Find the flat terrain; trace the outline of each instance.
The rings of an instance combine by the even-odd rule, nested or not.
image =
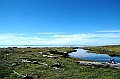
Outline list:
[[[90,50],[87,52],[92,52],[104,54],[107,54],[111,56],[120,56],[120,45],[109,45],[105,46],[94,46],[84,47],[84,49]]]
[[[59,53],[64,52],[69,52],[74,51],[74,49],[69,47],[65,47],[47,48],[32,48],[28,47],[30,48],[1,48],[0,51],[0,79],[23,79],[23,75],[24,76],[28,75],[30,78],[30,76],[34,78],[35,79],[120,79],[120,70],[108,68],[104,68],[92,66],[85,66],[76,64],[76,61],[82,60],[80,59],[72,58],[68,57],[64,57],[64,55]],[[52,54],[50,53],[51,49],[52,51],[56,51],[58,53]],[[46,53],[41,53],[41,52],[45,52]],[[59,62],[61,65],[58,64]],[[56,66],[57,63],[58,66]]]

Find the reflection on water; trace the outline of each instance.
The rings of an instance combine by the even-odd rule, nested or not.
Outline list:
[[[91,53],[87,53],[86,50],[81,49],[77,49],[77,51],[75,52],[73,52],[69,54],[71,56],[69,57],[80,58],[86,60],[91,60],[100,61],[107,62],[111,59],[114,59],[115,62],[119,62],[120,64],[120,57],[112,57],[106,54],[101,54]]]

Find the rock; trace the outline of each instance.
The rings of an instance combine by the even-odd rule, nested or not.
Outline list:
[[[61,67],[61,63],[59,62],[54,64],[50,67]]]
[[[109,63],[110,68],[113,68],[120,69],[120,63],[115,64]]]
[[[34,62],[30,62],[33,64],[39,64],[38,61],[32,61]]]
[[[114,63],[102,62],[95,62],[83,61],[78,61],[75,63],[82,65],[91,66],[95,66],[100,67],[109,68],[110,67],[111,68],[120,69],[120,63]]]
[[[46,52],[38,52],[43,55],[48,55],[48,53]]]
[[[55,56],[47,56],[47,58],[54,58],[55,59],[59,57]]]
[[[13,62],[11,66],[15,66],[20,65],[20,62],[16,61],[14,63]]]
[[[23,78],[25,79],[35,79],[31,76],[27,76],[25,77]]]

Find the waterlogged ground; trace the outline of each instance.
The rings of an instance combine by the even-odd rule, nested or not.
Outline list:
[[[22,49],[15,48],[14,52],[10,54],[5,54],[1,53],[0,58],[0,79],[6,78],[11,79],[20,79],[24,78],[14,73],[13,74],[13,70],[18,73],[22,75],[28,74],[29,75],[33,77],[35,78],[33,79],[120,79],[120,70],[107,68],[103,68],[91,66],[81,66],[75,63],[77,61],[82,59],[70,58],[65,58],[60,55],[56,54],[54,54],[52,55],[59,57],[56,59],[43,57],[43,55],[38,53],[38,52],[47,51],[48,49],[62,51],[67,51],[74,50],[71,48],[65,48],[61,47],[59,48],[38,48],[34,49],[30,48],[20,48]],[[39,63],[40,64],[26,63],[21,62],[24,59],[29,59],[31,61],[38,61]],[[58,68],[54,68],[50,66],[54,64],[55,63],[59,62],[57,61],[61,62],[61,66]],[[11,66],[15,61],[17,61],[21,63],[19,65]],[[6,48],[5,50],[7,50]]]

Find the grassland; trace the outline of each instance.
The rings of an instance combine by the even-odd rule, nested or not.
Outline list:
[[[57,48],[57,47],[55,48],[14,48],[14,50],[11,50],[3,48],[0,49],[1,54],[0,57],[0,79],[4,79],[6,76],[6,79],[23,79],[23,77],[18,75],[13,72],[13,70],[18,73],[22,75],[28,74],[29,75],[33,77],[35,78],[33,79],[120,79],[120,70],[107,68],[103,68],[91,66],[82,66],[75,63],[75,62],[80,60],[82,59],[70,58],[71,57],[65,58],[58,54],[55,54],[53,55],[59,57],[55,59],[53,58],[47,58],[42,56],[44,55],[37,53],[40,52],[47,52],[47,50],[57,50],[59,52],[63,51],[65,52],[69,52],[74,50],[73,48],[65,47],[61,47]],[[25,63],[21,62],[24,58],[25,59],[32,61],[38,61],[39,63],[40,64]],[[61,67],[57,68],[54,68],[50,66],[52,65],[58,61],[61,62]],[[21,63],[19,65],[13,66],[11,65],[16,61]],[[10,51],[9,53],[7,52]],[[49,52],[48,53],[49,55]]]
[[[120,45],[108,45],[104,46],[93,46],[89,47],[91,46],[88,47],[84,47],[84,49],[87,49],[89,53],[90,52],[93,52],[103,54],[107,54],[111,56],[120,56]]]

